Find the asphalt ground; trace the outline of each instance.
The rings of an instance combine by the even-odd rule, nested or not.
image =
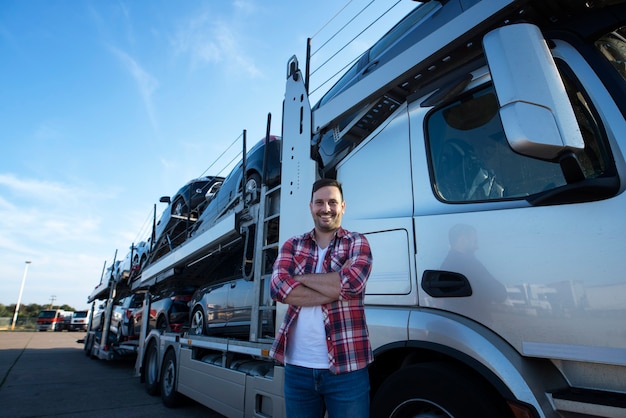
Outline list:
[[[82,342],[85,334],[81,332],[18,332],[0,331],[0,418],[52,417],[76,418],[97,417],[196,417],[223,418],[223,416],[187,398],[180,407],[173,409],[166,408],[162,403],[161,398],[148,395],[138,376],[134,376],[134,358],[111,361],[92,359],[85,355]]]

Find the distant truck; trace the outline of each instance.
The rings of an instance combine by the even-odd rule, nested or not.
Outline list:
[[[38,314],[36,327],[37,331],[63,331],[65,322],[67,316],[72,314],[70,312],[59,309],[49,309],[47,310],[43,310]]]
[[[88,324],[89,320],[90,310],[82,310],[78,311],[72,313],[68,328],[67,327],[68,331],[86,331]]]

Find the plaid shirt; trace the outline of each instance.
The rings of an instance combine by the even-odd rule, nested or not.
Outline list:
[[[370,247],[365,236],[339,228],[330,243],[323,264],[323,272],[339,272],[341,279],[341,288],[339,300],[322,306],[328,351],[330,371],[335,374],[355,371],[363,368],[373,361],[373,357],[365,318],[364,301],[366,282],[371,270],[372,258]],[[271,295],[274,300],[284,303],[285,299],[294,288],[301,284],[292,278],[297,275],[315,273],[318,256],[318,248],[313,231],[288,239],[282,247],[274,265],[271,283]],[[283,364],[290,328],[298,316],[301,307],[290,305],[271,350],[270,355]],[[348,259],[353,261],[342,268]]]

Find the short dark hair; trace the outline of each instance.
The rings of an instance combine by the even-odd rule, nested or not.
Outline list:
[[[343,202],[343,196],[342,185],[338,180],[329,178],[323,178],[314,182],[312,189],[311,197],[311,201],[313,201],[313,196],[315,192],[324,187],[337,187],[340,193]]]

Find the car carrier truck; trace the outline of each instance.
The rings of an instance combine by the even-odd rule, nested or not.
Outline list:
[[[119,260],[116,261],[117,251],[115,251],[113,261],[109,267],[104,263],[100,280],[86,300],[91,306],[87,313],[88,319],[86,326],[86,334],[84,340],[84,351],[88,357],[106,360],[118,359],[136,354],[138,346],[138,340],[131,340],[123,338],[111,332],[111,321],[114,316],[115,301],[131,293],[130,281],[125,277],[115,274],[116,268],[119,264]]]
[[[145,314],[135,369],[152,395],[160,392],[165,404],[173,407],[181,393],[229,417],[284,417],[283,367],[267,356],[274,336],[261,331],[260,313],[273,311],[279,326],[286,306],[261,303],[279,243],[312,227],[307,207],[313,181],[323,175],[343,182],[347,209],[342,225],[367,235],[375,259],[366,294],[366,315],[375,358],[370,367],[372,417],[626,417],[626,194],[626,6],[623,1],[441,0],[418,5],[422,10],[413,23],[396,27],[360,61],[313,107],[309,100],[308,75],[295,57],[288,61],[282,125],[282,173],[279,187],[263,189],[259,204],[241,205],[204,232],[192,238],[153,265],[148,265],[131,285],[133,292],[148,292],[161,282],[212,281],[220,258],[244,242],[242,263],[255,285],[256,298],[248,340],[147,330]]]

